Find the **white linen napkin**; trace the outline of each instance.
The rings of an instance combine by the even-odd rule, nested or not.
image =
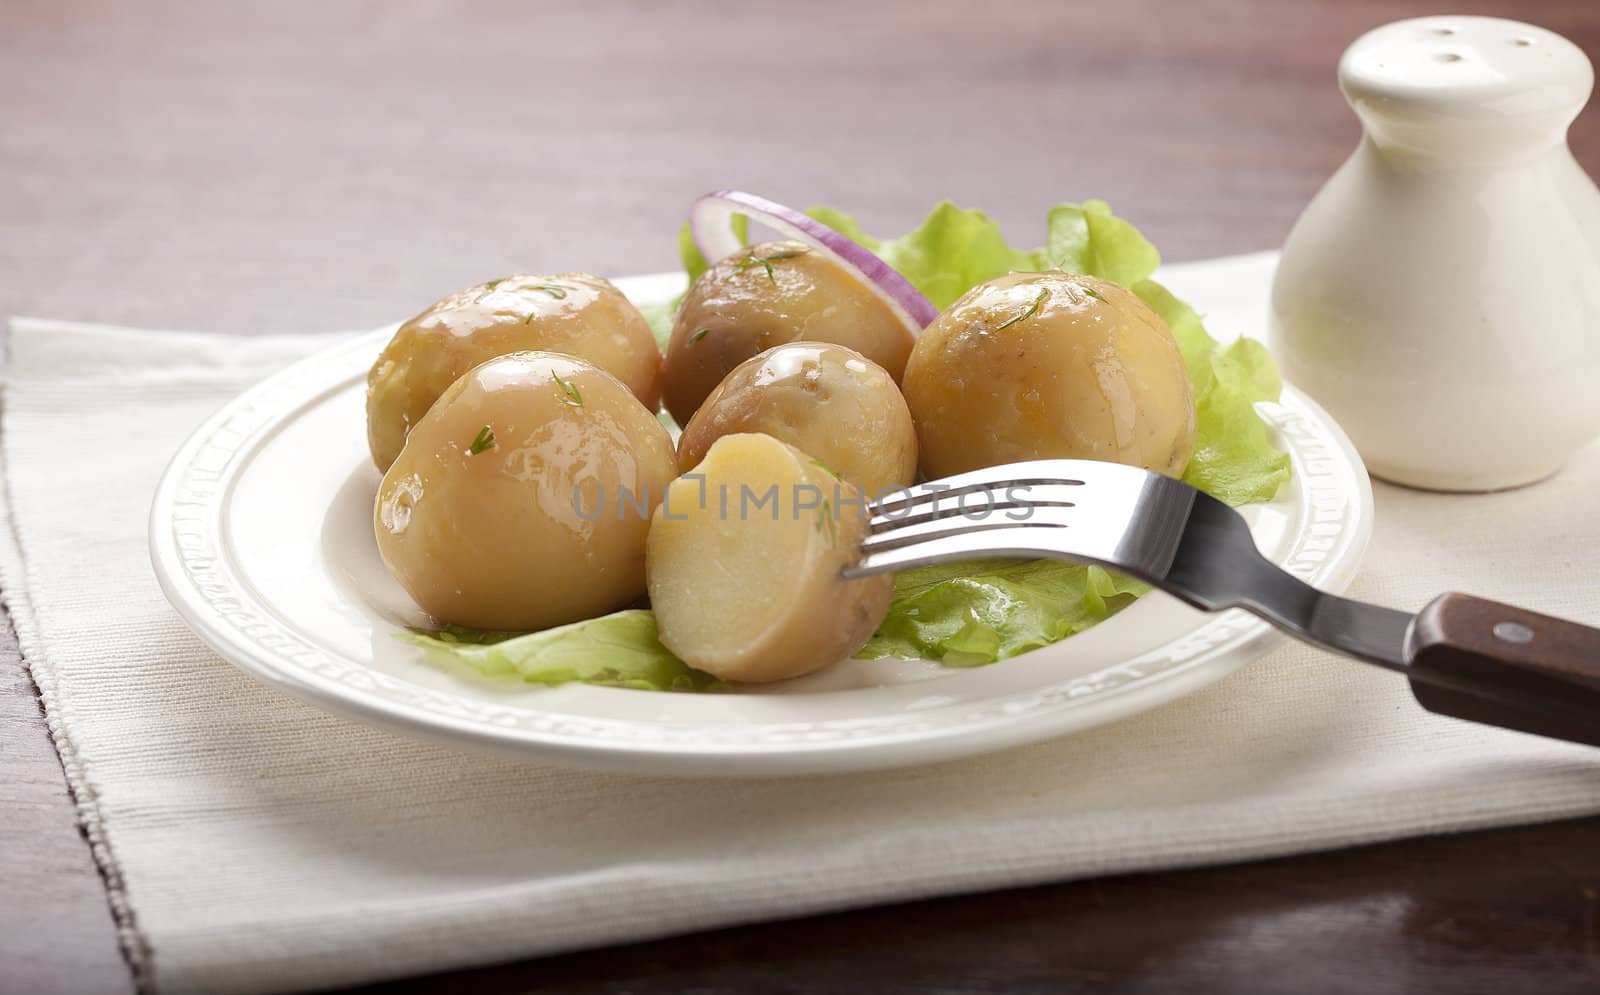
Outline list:
[[[1234,861],[1426,833],[1600,813],[1600,752],[1428,716],[1395,676],[1290,644],[1215,687],[1133,719],[1050,743],[916,770],[762,783],[642,778],[525,766],[410,741],[325,714],[252,681],[214,656],[182,624],[160,595],[145,552],[149,498],[168,456],[202,419],[245,386],[330,340],[312,336],[240,339],[13,320],[1,426],[6,487],[0,582],[102,869],[131,960],[147,986],[166,992],[255,992],[338,985],[859,905],[1115,872]],[[1377,485],[1378,527],[1354,596],[1411,609],[1447,589],[1460,589],[1599,624],[1600,447],[1589,447],[1553,480],[1518,492],[1454,497]],[[1258,335],[1273,258],[1268,255],[1171,268],[1168,281],[1213,316],[1213,332],[1240,327]]]

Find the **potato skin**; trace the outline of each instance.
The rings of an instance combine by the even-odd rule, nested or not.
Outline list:
[[[679,471],[688,472],[701,462],[710,446],[723,435],[745,432],[766,433],[815,457],[873,498],[915,481],[918,445],[910,412],[895,380],[882,368],[848,347],[814,342],[794,342],[774,347],[740,364],[711,392],[684,429],[678,448]]]
[[[628,299],[608,281],[584,272],[549,275],[518,275],[472,287],[444,298],[400,326],[369,372],[367,402],[369,447],[378,468],[385,471],[399,453],[407,435],[449,385],[480,362],[515,351],[538,350],[579,356],[619,378],[652,413],[659,407],[661,357],[645,319]]]
[[[644,553],[650,513],[676,474],[674,450],[666,429],[620,381],[584,360],[550,353],[519,352],[492,359],[461,376],[415,426],[400,454],[383,477],[374,505],[375,536],[386,567],[425,612],[441,621],[485,629],[539,629],[598,615],[628,604],[644,592]],[[647,502],[642,514],[620,500],[620,486]],[[470,452],[485,425],[493,432],[493,445]],[[575,500],[575,487],[582,493],[582,514]]]
[[[663,644],[692,666],[729,681],[763,683],[803,676],[856,653],[882,622],[894,593],[892,575],[843,580],[840,571],[854,563],[869,529],[858,489],[816,466],[808,454],[768,436],[746,433],[718,438],[697,470],[703,482],[680,476],[652,520],[646,560],[650,594]],[[808,511],[795,519],[786,507],[769,519],[756,515],[731,518],[719,510],[716,496],[697,506],[699,494],[717,495],[744,482],[788,488],[811,487],[828,496],[831,527]],[[756,631],[749,630],[752,603],[761,615]]]
[[[761,243],[716,262],[690,286],[675,321],[663,368],[663,395],[668,410],[681,426],[686,424],[709,393],[736,365],[778,344],[799,340],[827,342],[851,347],[885,369],[898,382],[913,344],[912,334],[886,303],[843,266],[798,242]]]
[[[924,330],[908,363],[902,386],[916,425],[923,474],[934,478],[1003,463],[1040,458],[1083,458],[1124,463],[1180,477],[1193,452],[1196,424],[1193,390],[1177,343],[1161,318],[1131,292],[1112,282],[1052,271],[1010,274],[974,287]]]

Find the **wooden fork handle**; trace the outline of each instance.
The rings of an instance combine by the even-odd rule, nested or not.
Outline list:
[[[1435,713],[1600,747],[1600,629],[1463,594],[1444,594],[1425,607],[1412,622],[1407,642],[1411,687],[1418,702]]]

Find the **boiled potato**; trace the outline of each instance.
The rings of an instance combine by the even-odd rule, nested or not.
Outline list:
[[[399,453],[407,435],[449,385],[473,367],[493,357],[521,350],[539,350],[579,356],[618,377],[652,413],[659,405],[660,354],[646,320],[626,297],[605,279],[582,272],[540,276],[520,275],[489,282],[444,298],[401,326],[371,368],[368,379],[367,407],[369,447],[378,469],[386,470]]]
[[[884,369],[850,348],[814,342],[795,342],[772,348],[738,365],[712,392],[686,425],[678,446],[679,469],[686,473],[700,463],[715,440],[730,433],[765,433],[805,451],[873,497],[914,482],[917,463],[916,439],[911,415],[895,381]]]
[[[907,365],[902,386],[916,425],[923,472],[931,479],[1002,463],[1041,458],[1084,458],[1124,463],[1179,477],[1193,454],[1196,424],[1193,390],[1179,349],[1165,322],[1133,293],[1116,284],[1083,276],[1051,272],[1010,274],[974,287],[924,330]]]
[[[882,367],[898,381],[914,342],[911,333],[886,303],[843,266],[799,242],[760,243],[715,263],[691,285],[675,320],[663,371],[665,405],[680,425],[686,424],[704,399],[736,365],[776,345],[797,340],[821,341],[851,347]]]
[[[621,381],[582,359],[542,352],[518,352],[493,359],[460,376],[417,423],[381,483],[373,510],[378,548],[388,569],[424,611],[442,621],[483,629],[540,629],[601,614],[628,604],[644,592],[644,554],[650,514],[676,473],[674,449],[667,430]]]
[[[764,434],[733,434],[717,439],[694,474],[674,481],[652,522],[648,540],[647,577],[662,642],[687,663],[725,680],[767,683],[808,674],[858,651],[888,612],[893,583],[889,575],[844,581],[839,573],[855,560],[868,528],[859,490],[816,466],[810,455]]]

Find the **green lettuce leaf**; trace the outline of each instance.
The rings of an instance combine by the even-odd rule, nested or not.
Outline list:
[[[1148,590],[1148,585],[1100,569],[1055,561],[986,560],[918,568],[897,575],[891,609],[883,624],[857,655],[864,658],[892,656],[936,658],[947,666],[966,667],[983,665],[1053,643],[1088,628],[1107,617],[1116,608]]]
[[[633,609],[529,634],[478,631],[454,626],[431,632],[413,631],[396,634],[398,639],[426,649],[432,657],[456,662],[486,675],[518,675],[526,682],[556,685],[574,682],[657,691],[710,691],[723,686],[717,680],[684,664],[660,643],[653,613],[643,609]]]
[[[660,301],[640,305],[639,309],[650,327],[659,350],[665,353],[669,343],[677,307],[677,301]]]
[[[1241,337],[1225,348],[1207,334],[1198,313],[1159,284],[1144,278],[1130,288],[1167,322],[1182,352],[1194,390],[1197,415],[1196,450],[1184,475],[1184,481],[1230,504],[1237,505],[1271,500],[1290,475],[1290,456],[1272,445],[1266,426],[1254,408],[1256,403],[1278,400],[1282,384],[1274,360],[1264,346],[1256,340]]]
[[[1130,288],[1151,275],[1160,264],[1159,253],[1132,224],[1113,215],[1105,201],[1091,200],[1079,205],[1062,203],[1049,212],[1047,224],[1047,246],[1044,252],[1048,266],[1102,278]]]
[[[919,226],[901,238],[885,241],[866,236],[852,218],[839,212],[816,207],[807,213],[873,251],[897,270],[940,310],[945,309],[970,288],[982,282],[1018,270],[1028,271],[1044,268],[1043,253],[1016,249],[1007,243],[997,223],[979,210],[961,209],[948,201],[938,204]]]

